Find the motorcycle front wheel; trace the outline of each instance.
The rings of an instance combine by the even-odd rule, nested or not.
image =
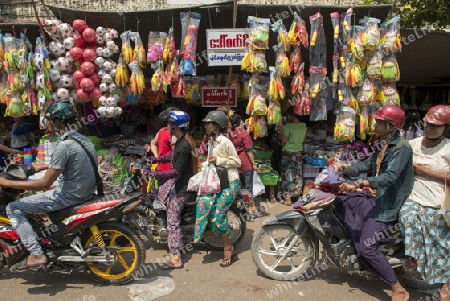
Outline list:
[[[140,269],[145,260],[145,249],[142,241],[136,232],[124,224],[115,222],[104,222],[97,226],[100,234],[106,246],[106,250],[112,252],[117,259],[112,265],[96,262],[87,262],[89,273],[94,280],[101,283],[111,285],[121,285],[131,282],[135,277],[135,272]],[[82,242],[85,249],[98,246],[95,237],[88,229],[82,239]]]
[[[292,227],[285,225],[270,225],[262,227],[255,235],[251,247],[253,260],[259,270],[266,276],[272,279],[285,281],[289,281],[297,279],[308,271],[307,270],[313,267],[315,260],[315,247],[314,240],[308,235],[299,235],[296,237],[297,234]],[[293,244],[292,249],[286,254],[288,246]],[[281,258],[285,255],[284,259]]]
[[[231,231],[230,232],[230,243],[235,246],[242,240],[245,234],[246,230],[246,222],[243,217],[243,213],[246,213],[233,206],[232,206],[228,212],[228,218],[230,226]],[[223,250],[223,238],[216,235],[211,234],[204,236],[203,241],[207,244],[210,249],[215,250]]]

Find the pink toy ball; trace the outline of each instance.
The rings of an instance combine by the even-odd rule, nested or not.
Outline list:
[[[107,92],[109,90],[108,85],[107,83],[102,83],[99,85],[99,89],[103,92]]]
[[[96,43],[97,41],[97,45],[103,45],[105,42],[104,38],[101,36],[97,36]]]
[[[101,27],[97,27],[96,30],[96,32],[98,36],[102,36],[106,33],[106,29],[105,28],[100,26]]]
[[[93,90],[94,89],[94,85],[93,81],[89,78],[85,78],[80,81],[80,88],[85,92],[89,92]]]
[[[88,48],[83,51],[83,57],[85,61],[90,61],[90,62],[94,61],[97,57],[97,56],[94,50],[90,48]]]
[[[102,93],[99,88],[95,87],[91,92],[90,90],[89,97],[92,100],[98,100],[102,95]]]
[[[64,100],[68,99],[70,95],[68,90],[65,88],[59,88],[56,92],[57,99],[60,100]]]
[[[97,73],[94,73],[87,78],[89,78],[93,81],[94,85],[95,85],[99,84],[100,80],[100,78]]]
[[[100,80],[104,83],[107,83],[108,84],[113,82],[113,80],[110,74],[105,74],[102,78],[102,80]]]
[[[73,36],[74,41],[76,46],[80,47],[84,47],[86,45],[86,41],[84,39],[81,34],[77,33],[74,33]]]
[[[82,90],[83,89],[78,89],[76,93],[77,100],[83,102],[89,99],[89,93]]]
[[[99,100],[98,98],[100,104],[103,106],[106,106],[106,100],[107,100],[106,96],[101,96],[100,98],[99,96]]]
[[[105,61],[103,57],[100,56],[96,58],[94,62],[97,66],[101,66],[103,65]]]
[[[59,31],[62,37],[64,38],[71,37],[73,33],[73,28],[67,23],[61,23],[59,26]]]
[[[57,64],[57,69],[61,71],[67,71],[69,69],[70,65],[70,63],[68,59],[64,57],[60,57],[57,59],[56,66]]]
[[[70,52],[66,52],[65,54],[65,58],[69,60],[69,62],[73,62],[74,61],[71,55],[70,56]]]
[[[83,72],[79,70],[77,70],[73,73],[73,77],[76,83],[77,82],[79,83],[84,77],[85,79],[85,76]]]
[[[96,34],[95,30],[89,27],[88,27],[83,31],[82,35],[86,42],[91,43],[96,42],[97,35]]]
[[[87,27],[87,26],[84,20],[79,19],[75,19],[77,20],[74,20],[72,25],[73,29],[79,33],[83,33],[83,32]]]
[[[56,69],[50,69],[49,72],[49,77],[52,82],[56,82],[60,80],[60,75],[61,77],[60,71]]]
[[[64,74],[60,76],[60,81],[63,87],[72,87],[74,83],[74,79],[73,79],[72,75],[66,74]]]
[[[75,46],[75,42],[73,38],[74,37],[68,37],[64,39],[63,44],[65,48],[65,49],[69,50]]]
[[[93,62],[83,62],[81,65],[81,71],[86,75],[90,75],[94,73],[95,69],[95,66],[91,63]]]
[[[69,52],[74,61],[81,61],[81,60],[83,56],[83,49],[79,47],[73,47],[73,48],[69,50]]]
[[[44,23],[44,30],[49,34],[58,32],[59,27],[58,27],[61,22],[58,20],[45,20]]]

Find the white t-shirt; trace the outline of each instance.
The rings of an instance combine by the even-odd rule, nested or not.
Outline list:
[[[450,170],[450,139],[444,139],[436,146],[432,148],[424,148],[421,143],[423,137],[419,137],[409,141],[413,151],[413,164],[426,164],[432,171],[449,172]],[[444,184],[425,177],[415,176],[415,179],[412,193],[410,194],[409,199],[423,206],[436,208],[440,208],[442,202],[444,198]]]

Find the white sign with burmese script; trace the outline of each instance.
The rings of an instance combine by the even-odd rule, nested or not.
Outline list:
[[[242,28],[240,29],[212,29],[206,30],[208,63],[208,66],[221,66],[240,65],[245,54],[246,42],[249,36],[247,28]]]

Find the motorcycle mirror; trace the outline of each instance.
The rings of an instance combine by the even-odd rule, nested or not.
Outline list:
[[[358,177],[360,174],[360,173],[356,168],[349,166],[350,167],[346,167],[343,172],[343,175],[345,175],[352,178]]]

